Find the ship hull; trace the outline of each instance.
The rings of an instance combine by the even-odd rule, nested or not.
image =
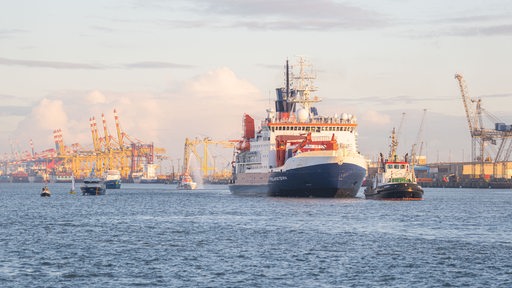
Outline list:
[[[414,183],[392,183],[378,186],[374,189],[368,188],[365,191],[365,198],[375,200],[422,200],[424,192],[422,188],[418,184]]]
[[[362,181],[366,173],[366,169],[358,165],[349,163],[338,164],[336,163],[328,163],[290,169],[285,171],[274,171],[269,173],[253,174],[262,178],[267,178],[267,181],[253,181],[253,183],[236,183],[229,186],[231,192],[236,195],[255,196],[292,197],[319,197],[324,198],[355,197],[360,189]],[[266,174],[268,177],[261,177],[261,174]]]
[[[106,180],[104,181],[106,188],[107,189],[120,189],[121,187],[121,180]]]
[[[105,195],[106,191],[107,190],[103,187],[81,187],[80,190],[81,188],[82,195],[87,196],[101,195]]]

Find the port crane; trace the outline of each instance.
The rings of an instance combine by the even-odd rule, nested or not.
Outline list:
[[[414,165],[415,165],[419,164],[419,160],[418,158],[422,153],[423,145],[422,136],[424,123],[427,110],[428,109],[424,109],[423,111],[423,115],[421,121],[416,140],[412,146],[411,153],[411,160]],[[416,151],[418,148],[418,152]]]
[[[502,163],[505,167],[512,151],[512,141],[509,140],[512,138],[512,126],[504,123],[482,108],[481,98],[475,99],[469,97],[467,86],[463,77],[461,74],[455,74],[455,78],[458,82],[461,96],[465,110],[466,116],[471,137],[471,161],[475,163],[480,163],[479,168],[480,168],[479,175],[481,178],[485,173],[484,167],[485,162],[493,162],[493,176],[497,177],[497,167],[498,163]],[[496,125],[494,129],[485,128],[483,121],[483,113]],[[493,145],[497,145],[497,152],[493,153],[492,152],[489,144]],[[472,173],[474,178],[476,175],[475,165],[472,165]]]
[[[183,166],[182,170],[184,174],[189,174],[192,172],[191,169],[192,155],[193,155],[198,164],[201,175],[204,179],[212,177],[219,177],[220,175],[225,176],[226,172],[217,173],[215,165],[215,155],[210,155],[209,149],[208,149],[210,145],[217,145],[223,148],[229,148],[234,149],[238,140],[217,141],[212,139],[206,136],[203,140],[198,138],[192,139],[186,138],[184,148],[184,158]],[[203,155],[200,155],[197,148],[199,145],[203,145]],[[213,158],[213,167],[209,165],[210,158]]]

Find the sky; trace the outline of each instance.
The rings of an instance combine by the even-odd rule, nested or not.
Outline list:
[[[242,115],[247,112],[258,121],[265,117],[265,110],[273,105],[275,87],[282,86],[285,60],[304,56],[312,63],[317,75],[317,95],[324,100],[316,106],[322,115],[346,112],[356,116],[359,123],[359,151],[370,159],[389,150],[389,136],[393,127],[402,127],[399,136],[399,153],[409,151],[414,143],[422,142],[428,162],[469,160],[471,147],[470,135],[455,73],[464,75],[470,97],[482,99],[482,107],[506,123],[511,124],[512,86],[510,68],[512,64],[512,2],[504,0],[433,0],[289,1],[243,0],[166,0],[14,1],[0,0],[0,154],[9,155],[14,151],[30,150],[31,139],[37,152],[54,147],[53,130],[62,129],[65,144],[79,143],[84,147],[93,148],[89,120],[93,116],[101,129],[101,118],[104,113],[111,134],[115,135],[114,108],[118,112],[122,130],[131,137],[166,149],[170,160],[182,159],[185,138],[206,137],[219,141],[239,139],[242,133]]]

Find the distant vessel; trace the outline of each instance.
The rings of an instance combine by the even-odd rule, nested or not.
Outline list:
[[[157,183],[159,182],[158,178],[156,174],[156,167],[158,167],[154,164],[144,164],[143,167],[143,171],[141,172],[136,172],[132,173],[132,177],[133,183],[140,184],[138,183],[145,184]]]
[[[106,188],[104,183],[101,178],[95,177],[88,177],[84,179],[84,183],[83,184],[80,188],[82,192],[82,195],[105,195],[106,191]]]
[[[8,183],[12,182],[12,179],[10,175],[0,175],[0,183]]]
[[[58,172],[51,176],[51,178],[52,182],[59,183],[71,183],[73,175],[72,172]]]
[[[233,194],[240,195],[299,197],[356,197],[366,173],[366,160],[357,151],[356,117],[346,113],[329,117],[320,116],[313,104],[322,100],[310,94],[316,90],[313,84],[314,77],[305,70],[306,66],[305,59],[299,58],[299,74],[295,76],[286,62],[286,86],[276,89],[275,112],[271,109],[267,110],[267,117],[261,124],[261,128],[256,132],[253,118],[244,114],[243,123],[244,136],[236,147],[237,151],[236,159],[233,164],[233,183],[228,187]]]
[[[41,197],[50,197],[51,195],[51,193],[48,187],[46,186],[45,185],[42,189],[42,190],[40,194]]]
[[[83,184],[80,188],[82,192],[82,195],[104,195],[106,192],[106,187],[104,181],[95,175],[95,169],[93,168],[89,176],[84,179],[84,183]]]
[[[44,176],[38,173],[29,173],[28,178],[29,182],[32,183],[41,183],[45,182],[45,180]]]
[[[144,164],[143,167],[143,173],[140,182],[141,183],[149,184],[154,183],[158,183],[158,178],[156,174],[156,170],[157,166],[156,164]]]
[[[119,170],[106,170],[104,174],[104,179],[105,185],[107,189],[120,189],[121,187],[121,175]]]
[[[132,172],[131,178],[133,182],[133,183],[137,184],[141,183],[142,175],[143,177],[142,172],[134,172],[133,174]]]
[[[396,154],[396,147],[397,143],[395,130],[393,129],[392,135],[391,150],[389,157],[386,161],[381,153],[380,158],[381,165],[372,179],[370,179],[369,184],[365,189],[364,194],[366,199],[381,200],[422,200],[424,192],[421,186],[417,184],[413,165],[409,164],[407,157],[401,162]]]
[[[11,176],[12,182],[17,183],[28,183],[29,181],[29,174],[22,170],[19,170],[11,174]]]
[[[181,176],[178,182],[177,189],[182,190],[192,190],[196,189],[197,185],[197,183],[193,181],[192,177],[187,174],[185,174]]]

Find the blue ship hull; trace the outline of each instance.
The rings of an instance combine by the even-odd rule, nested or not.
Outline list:
[[[107,180],[105,181],[104,182],[107,190],[108,189],[120,189],[121,187],[121,180]]]
[[[230,190],[233,194],[251,196],[297,197],[320,197],[324,198],[355,197],[360,189],[363,180],[366,174],[366,169],[360,166],[352,164],[344,163],[341,166],[336,163],[323,164],[310,166],[270,173],[268,182],[250,185],[238,184],[236,183],[229,186]]]

